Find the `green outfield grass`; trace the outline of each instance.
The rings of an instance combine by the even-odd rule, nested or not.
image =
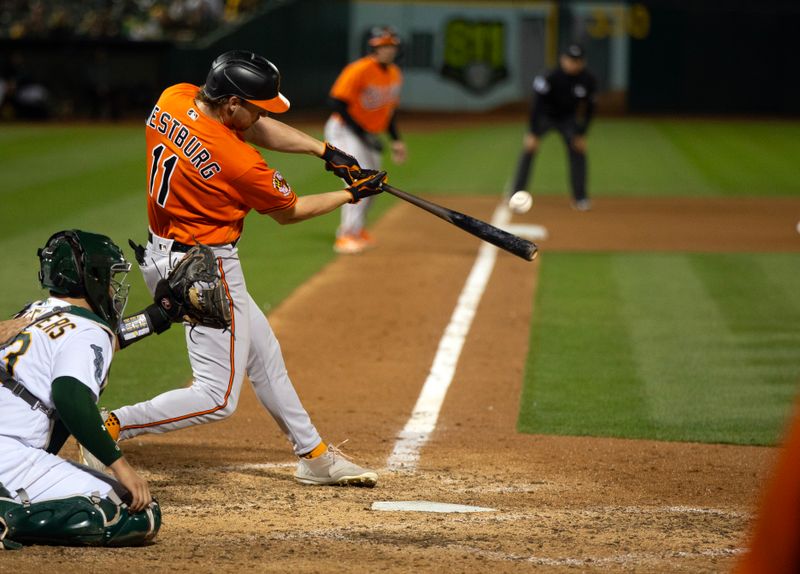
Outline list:
[[[604,436],[748,444],[774,444],[800,382],[800,300],[800,254],[664,254],[644,253],[582,254],[544,253],[542,261],[519,424],[520,431],[535,433]]]
[[[784,196],[800,194],[800,122],[642,119],[599,119],[592,127],[589,137],[589,191],[596,196]],[[437,193],[460,194],[492,194],[511,183],[525,127],[519,123],[500,123],[470,128],[453,129],[438,132],[409,134],[410,161],[405,169],[397,170],[396,185],[413,190],[427,188]],[[544,137],[528,189],[535,194],[568,194],[568,166],[565,148],[557,132],[550,132]]]
[[[144,241],[146,228],[143,126],[40,125],[4,125],[0,133],[0,171],[2,175],[0,221],[4,281],[0,282],[0,316],[7,316],[26,302],[42,296],[36,278],[38,263],[34,253],[54,230],[77,227],[109,234],[131,255],[126,239]],[[590,139],[590,188],[593,195],[696,196],[785,196],[799,193],[800,122],[600,119],[594,124]],[[524,127],[521,121],[490,124],[479,122],[475,126],[406,133],[411,157],[406,166],[389,168],[393,185],[421,194],[499,195],[513,173]],[[266,312],[275,307],[298,286],[332,259],[331,243],[338,216],[333,214],[295,226],[281,227],[267,217],[249,215],[240,250],[251,293]],[[119,354],[113,367],[113,383],[102,400],[110,406],[140,400],[189,381],[190,373],[181,330],[175,329],[152,341],[145,342]],[[338,182],[311,156],[268,155],[268,160],[276,165],[300,194],[335,189]],[[532,188],[535,193],[567,194],[565,153],[556,133],[544,140]],[[762,409],[758,401],[751,400],[747,412],[763,410],[774,438],[788,399],[784,387],[767,389],[771,408]],[[129,310],[138,310],[148,302],[139,272],[134,269]],[[561,300],[552,304],[567,316],[574,316],[577,330],[586,319],[578,312],[584,303]],[[560,256],[545,254],[542,274],[558,273]],[[767,314],[751,316],[764,332],[774,336]],[[624,400],[623,394],[597,392],[613,407]],[[396,201],[384,195],[376,205],[375,218]],[[649,378],[663,355],[653,355],[652,363],[637,376]],[[761,380],[739,376],[742,381],[751,380],[756,396],[763,391]],[[738,299],[753,308],[755,293],[743,292]],[[541,367],[553,370],[559,361],[560,351]],[[549,335],[536,344],[552,350],[554,344]],[[602,267],[605,255],[592,256],[586,260]],[[632,329],[635,313],[618,324]],[[658,426],[665,417],[647,418],[648,424]],[[659,396],[657,381],[644,385]],[[671,336],[681,340],[687,330],[677,329]],[[599,418],[612,419],[617,415],[612,408]],[[716,352],[719,339],[708,340],[711,350]],[[576,432],[554,426],[547,432]],[[639,309],[646,330],[646,309]],[[622,382],[612,379],[610,390]],[[536,308],[546,311],[546,300]]]

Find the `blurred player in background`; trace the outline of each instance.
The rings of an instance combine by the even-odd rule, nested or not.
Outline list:
[[[589,211],[591,205],[586,188],[587,166],[586,152],[587,148],[586,137],[595,106],[596,79],[587,69],[584,49],[578,44],[570,44],[560,57],[559,66],[543,76],[537,76],[533,83],[533,97],[530,111],[529,128],[523,139],[523,150],[519,160],[512,192],[526,190],[532,165],[543,135],[551,129],[559,130],[568,150],[573,201],[573,207],[579,211]]]
[[[325,137],[328,142],[354,156],[362,168],[380,170],[383,145],[379,135],[385,131],[390,135],[392,162],[402,164],[406,159],[407,149],[398,132],[396,114],[403,79],[399,67],[394,64],[400,42],[398,35],[391,27],[377,27],[372,29],[369,41],[370,54],[351,63],[343,69],[330,91],[330,104],[334,111],[325,127]],[[343,206],[341,210],[341,222],[333,249],[338,253],[355,254],[372,245],[374,241],[365,229],[368,209],[372,198],[368,198],[358,203]]]

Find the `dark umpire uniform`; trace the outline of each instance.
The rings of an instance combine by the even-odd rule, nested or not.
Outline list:
[[[574,207],[581,211],[589,210],[590,204],[586,189],[586,151],[585,138],[595,107],[596,78],[586,69],[584,49],[579,45],[571,44],[560,57],[559,66],[543,76],[534,78],[529,130],[525,137],[524,148],[519,160],[513,191],[526,189],[534,157],[538,150],[540,138],[551,129],[557,129],[563,138],[569,152],[570,172]]]

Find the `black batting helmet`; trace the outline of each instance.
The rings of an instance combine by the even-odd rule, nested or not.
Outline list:
[[[245,50],[234,50],[223,53],[213,61],[204,86],[204,92],[212,99],[228,96],[236,96],[270,112],[281,113],[289,109],[290,103],[280,92],[280,74],[277,68],[266,58]]]

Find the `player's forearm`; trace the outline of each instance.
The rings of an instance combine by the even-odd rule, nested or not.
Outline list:
[[[329,99],[329,103],[332,109],[337,113],[338,113],[344,123],[357,135],[361,137],[365,136],[367,132],[348,112],[348,105],[345,101],[331,97]]]
[[[387,131],[393,141],[400,141],[401,138],[397,124],[397,115],[396,110],[392,115],[389,123]]]
[[[260,118],[250,129],[245,132],[245,139],[249,142],[260,147],[276,151],[290,153],[304,153],[321,157],[325,149],[324,143],[309,135],[288,125],[268,117]]]
[[[23,317],[15,318],[4,321],[0,321],[0,344],[14,337],[28,324],[29,320]]]
[[[330,212],[353,199],[352,195],[347,190],[340,190],[331,192],[317,194],[298,197],[298,200],[292,208],[285,210],[269,213],[273,218],[281,224],[292,224],[325,214]]]
[[[105,465],[110,465],[123,455],[106,430],[90,389],[76,379],[69,377],[59,377],[52,382],[52,400],[60,418],[68,430],[76,439],[82,445]]]

